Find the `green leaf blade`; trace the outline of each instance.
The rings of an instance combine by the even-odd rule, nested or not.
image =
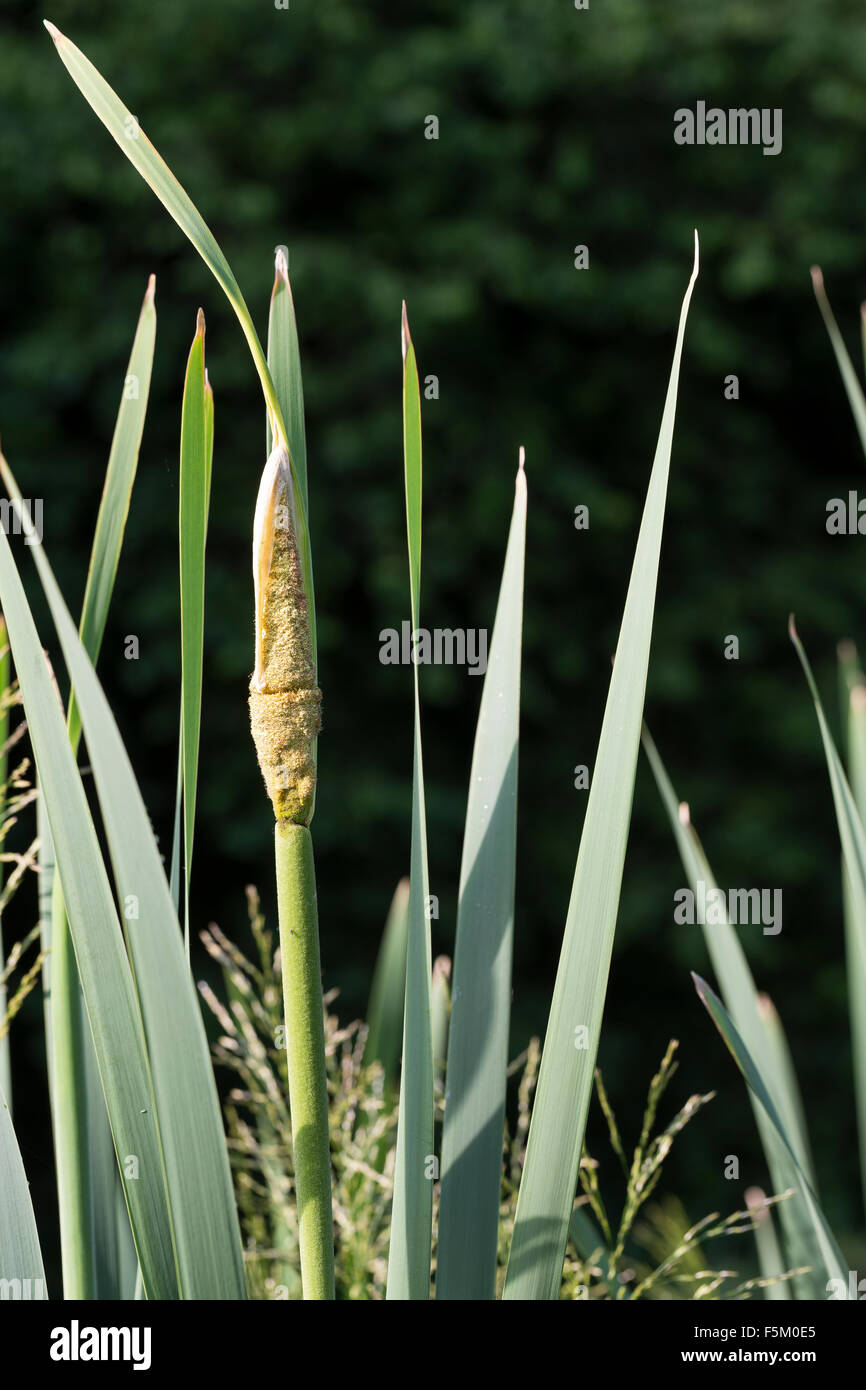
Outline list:
[[[245,1299],[246,1291],[239,1228],[217,1094],[207,1040],[168,885],[141,794],[113,716],[57,586],[41,545],[33,554],[78,701],[111,856],[117,892],[128,926],[126,935],[149,1057],[181,1291],[183,1298]],[[72,920],[58,837],[52,824],[57,859]],[[7,465],[2,469],[11,492],[18,493]]]
[[[0,614],[0,715],[0,818],[5,810],[5,789],[8,772],[8,759],[6,747],[10,729],[10,708],[7,700],[10,694],[12,677],[10,655],[5,622]],[[6,1037],[0,1038],[0,1090],[5,1096],[10,1115],[12,1101],[10,1039],[7,1031]],[[2,914],[0,914],[0,1020],[5,1019],[7,1004],[7,990],[3,975],[5,963],[2,923]],[[3,870],[0,866],[0,888],[2,884]]]
[[[427,906],[429,891],[425,797],[421,735],[418,666],[413,664],[414,708],[412,817],[405,1004],[398,1129],[387,1287],[387,1300],[429,1300],[432,1227],[434,1105],[431,1000],[431,937]],[[421,547],[421,499],[422,465],[420,418],[420,393],[417,366],[404,304],[403,309],[403,364],[404,469],[407,505],[407,527],[413,628],[418,626]]]
[[[599,1039],[619,899],[639,742],[676,405],[678,377],[688,308],[698,269],[697,234],[694,267],[682,306],[670,380],[635,556],[589,795],[541,1064],[503,1296],[507,1299],[557,1299]]]
[[[309,517],[306,438],[303,385],[297,323],[286,257],[283,248],[278,248],[275,259],[275,277],[270,303],[267,354],[269,367],[286,427],[289,450],[295,466],[297,482],[305,515]],[[273,447],[272,431],[268,430],[267,454]]]
[[[0,1090],[0,1280],[6,1290],[8,1280],[15,1291],[10,1294],[4,1292],[4,1297],[47,1299],[44,1268],[35,1216],[23,1162],[12,1123],[11,1114],[4,1094]]]
[[[447,1068],[436,1299],[491,1300],[495,1293],[511,994],[516,856],[520,674],[527,493],[522,452],[512,517],[473,754],[461,869]]]
[[[711,924],[701,923],[704,941],[726,1005],[742,1038],[766,1079],[777,1108],[783,1114],[799,1160],[814,1187],[809,1146],[793,1068],[767,1015],[767,1005],[758,991],[737,933],[723,913],[722,920]],[[701,880],[708,894],[718,886],[685,806],[681,808],[663,763],[647,728],[643,727],[643,744],[663,803],[666,808],[689,885],[696,896]],[[816,1244],[810,1212],[799,1195],[782,1204],[779,1212],[791,1261],[795,1267],[812,1269],[820,1259],[820,1251]],[[775,1128],[751,1090],[749,1096],[775,1192],[799,1186],[795,1168]],[[794,1286],[801,1297],[821,1296],[813,1274],[798,1275]]]
[[[170,1299],[178,1297],[173,1248],[164,1191],[161,1153],[153,1109],[151,1083],[132,980],[112,896],[84,792],[68,739],[62,712],[6,536],[0,532],[0,595],[27,716],[55,852],[56,871],[61,876],[67,913],[116,1150],[119,1157],[136,1156],[138,1177],[125,1177],[124,1186],[148,1297]],[[56,959],[52,965],[52,989],[57,989]],[[62,1079],[55,1073],[51,1081],[59,1091]]]
[[[404,1013],[409,900],[409,879],[402,879],[397,886],[388,912],[374,972],[366,1015],[368,1029],[364,1057],[365,1065],[379,1060],[384,1070],[386,1088],[393,1088],[398,1083]]]
[[[723,1005],[707,983],[692,971],[692,976],[698,996],[712,1019],[745,1080],[760,1102],[786,1148],[797,1171],[800,1180],[799,1185],[810,1211],[828,1278],[842,1280],[847,1288],[847,1268],[825,1216],[818,1203],[811,1186],[798,1160],[790,1139],[765,1083],[764,1079],[749,1050]]]
[[[119,147],[188,238],[216,279],[233,308],[245,337],[260,381],[272,424],[286,438],[286,428],[270,371],[248,308],[228,262],[203,218],[179,182],[140,127],[137,119],[128,109],[94,66],[78,48],[52,24],[45,20],[45,26],[53,40],[60,58],[79,90]],[[305,509],[299,507],[297,539],[308,597],[313,593],[312,562]],[[298,481],[294,461],[290,460],[297,487]]]
[[[184,890],[184,933],[189,954],[189,903],[193,850],[201,716],[204,638],[205,556],[209,505],[213,435],[213,397],[206,384],[204,349],[205,326],[203,312],[199,310],[196,332],[189,355],[183,393],[180,456],[179,540],[182,681],[181,758],[183,794]]]
[[[818,267],[812,267],[811,271],[814,293],[828,333],[864,453],[866,455],[866,400],[825,291],[822,272]]]
[[[45,19],[44,24],[54,43],[60,58],[79,90],[121,150],[191,242],[214,275],[236,312],[248,338],[255,333],[239,287],[228,263],[213,235],[195,205],[139,125],[137,117],[132,114],[84,53],[52,24]],[[257,340],[250,343],[254,356],[264,361]]]
[[[73,956],[59,876],[54,877],[50,905],[50,931],[56,965],[56,990],[47,998],[57,1026],[49,1028],[49,1038],[57,1038],[62,1086],[51,1095],[59,1195],[65,1297],[117,1298],[117,1232],[114,1218],[116,1166],[108,1119]],[[156,335],[155,277],[151,274],[140,311],[118,409],[92,547],[79,630],[83,644],[95,664],[101,646],[122,549],[147,409]],[[67,724],[72,751],[77,752],[82,728],[73,690],[69,702]]]
[[[848,985],[856,1107],[857,1111],[861,1182],[864,1207],[866,1211],[866,971],[862,957],[862,943],[866,941],[865,905],[863,895],[854,895],[843,861],[843,891],[846,952],[846,973]],[[851,789],[861,822],[866,824],[866,687],[861,677],[850,690],[848,717],[848,752]]]
[[[83,643],[94,664],[98,658],[117,572],[143,433],[148,402],[156,335],[155,277],[150,275],[128,363],[110,451],[103,492],[96,524],[79,630]],[[78,720],[73,699],[70,703],[70,736],[73,747],[77,747]]]

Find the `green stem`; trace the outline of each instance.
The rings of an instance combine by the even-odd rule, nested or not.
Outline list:
[[[314,861],[310,828],[279,820],[275,826],[275,855],[289,1087],[303,1293],[306,1300],[334,1299],[334,1262],[328,1105],[324,1042],[324,1027]]]

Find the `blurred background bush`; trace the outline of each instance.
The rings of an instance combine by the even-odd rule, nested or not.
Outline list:
[[[579,13],[568,0],[421,0],[414,4],[246,0],[152,0],[147,7],[55,0],[48,16],[99,65],[192,195],[226,252],[264,335],[275,245],[287,243],[303,354],[324,716],[316,832],[325,983],[341,987],[344,1018],[363,1011],[384,914],[409,855],[411,672],[379,664],[379,631],[408,617],[400,410],[399,303],[406,298],[422,374],[439,377],[439,399],[425,403],[425,510],[422,621],[428,627],[492,627],[519,444],[526,445],[529,491],[513,1051],[545,1025],[586,796],[573,788],[575,764],[592,764],[696,225],[703,263],[688,325],[646,714],[722,885],[782,887],[785,925],[778,937],[742,930],[754,974],[780,1007],[804,1089],[826,1209],[843,1233],[860,1228],[836,829],[814,714],[785,626],[791,609],[833,710],[835,641],[865,636],[862,540],[825,534],[826,499],[866,485],[858,443],[807,274],[817,261],[853,352],[866,285],[866,12],[853,0],[594,1]],[[262,400],[240,331],[209,273],[74,90],[31,3],[0,5],[0,435],[26,495],[45,497],[45,546],[76,612],[129,345],[149,272],[157,272],[158,337],[151,403],[125,549],[100,667],[167,854],[171,836],[179,681],[176,527],[180,394],[197,306],[204,306],[216,415],[194,923],[245,933],[245,883],[268,889],[271,815],[247,732],[246,686],[252,658],[251,518],[265,449]],[[681,1038],[682,1070],[670,1102],[716,1086],[720,1098],[689,1132],[670,1168],[691,1217],[734,1208],[764,1169],[742,1083],[693,994],[688,968],[710,971],[699,929],[673,926],[673,894],[683,875],[646,763],[641,761],[600,1059],[627,1140],[669,1036]],[[435,954],[452,951],[463,816],[480,683],[458,668],[424,668],[422,684]],[[38,1201],[50,1201],[50,1151],[37,999],[12,1034],[22,1145]],[[696,103],[783,109],[783,151],[675,146],[672,114]],[[723,1181],[724,1158],[741,1155],[741,1182]],[[574,506],[589,505],[590,530],[574,530]],[[124,636],[139,636],[140,660],[124,661]],[[724,399],[724,376],[739,376],[740,400]],[[575,245],[589,246],[590,270],[574,269]],[[739,661],[723,659],[726,635],[739,636]],[[439,117],[439,140],[424,139],[426,116]]]

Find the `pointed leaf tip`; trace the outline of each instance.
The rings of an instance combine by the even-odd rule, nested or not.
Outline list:
[[[515,479],[515,494],[516,500],[522,500],[524,506],[527,493],[527,486],[525,468],[525,451],[522,445],[519,449],[518,466],[518,470]]]
[[[63,36],[53,23],[47,19],[43,19],[44,26],[56,44]]]
[[[196,330],[196,335],[205,336],[205,320],[202,308],[199,308],[197,313]]]
[[[756,993],[756,1006],[760,1015],[766,1019],[772,1019],[777,1012],[769,995],[764,992],[760,991]]]
[[[799,641],[798,633],[795,622],[795,616],[792,612],[789,616],[788,627],[789,637],[796,646]]]
[[[851,706],[854,711],[859,712],[866,708],[866,686],[860,684],[856,684],[851,688],[850,700]]]
[[[155,293],[156,278],[154,273],[151,273],[148,280],[145,297],[145,302],[154,303]]]
[[[401,347],[403,360],[405,363],[411,341],[406,304],[405,299],[402,303],[401,338]]]
[[[823,289],[823,276],[821,268],[816,265],[810,266],[810,274],[812,279],[813,287],[816,291]]]

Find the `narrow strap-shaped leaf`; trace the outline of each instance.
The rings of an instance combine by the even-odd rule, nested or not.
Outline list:
[[[207,368],[205,368],[205,450],[206,475],[205,486],[206,497],[205,520],[206,524],[209,517],[209,510],[210,506],[214,440],[214,395]]]
[[[144,1297],[136,1292],[141,1286],[141,1274],[123,1192],[123,1187],[119,1172],[115,1163],[113,1176],[114,1184],[113,1216],[116,1229],[117,1266],[115,1275],[117,1291],[115,1297],[120,1301],[131,1301],[137,1297]]]
[[[273,425],[286,438],[286,428],[266,359],[245,301],[228,262],[198,210],[139,125],[138,121],[83,53],[47,19],[45,25],[68,72],[84,97],[117,144],[191,242],[219,283],[236,314],[247,342],[260,382]],[[314,625],[312,601],[312,564],[305,510],[299,508],[297,541],[310,605],[311,621]]]
[[[118,898],[123,907],[126,933],[150,1061],[182,1295],[186,1298],[241,1299],[246,1297],[241,1244],[221,1115],[206,1036],[165,874],[141,794],[111,710],[74,626],[41,546],[36,546],[33,554],[76,694],[111,855]],[[19,492],[4,460],[2,474],[13,497]],[[55,833],[60,872],[66,890],[66,879]]]
[[[47,19],[45,26],[55,44],[59,57],[84,97],[119,147],[192,243],[214,275],[235,311],[240,322],[267,393],[269,379],[266,363],[246,305],[232,270],[212,233],[190,198],[139,125],[138,121],[83,53]],[[268,402],[274,409],[276,400]]]
[[[832,1232],[805,1173],[802,1168],[758,1066],[722,1003],[704,980],[692,971],[692,978],[698,995],[711,1017],[743,1076],[765,1110],[789,1153],[800,1180],[800,1187],[810,1211],[828,1279],[842,1279],[847,1287],[847,1268]]]
[[[774,1301],[791,1301],[790,1280],[778,1278],[784,1272],[785,1268],[774,1225],[772,1208],[765,1205],[766,1195],[760,1188],[749,1188],[745,1194],[745,1200],[753,1219],[756,1249],[762,1277],[775,1280],[764,1289],[764,1298]]]
[[[290,455],[307,526],[309,519],[306,436],[303,386],[297,325],[285,248],[278,247],[275,256],[275,276],[270,303],[267,352],[269,366],[286,428]],[[317,628],[313,570],[311,564],[306,577],[306,593],[309,616],[314,669],[317,669]],[[268,458],[273,447],[273,433],[268,415],[266,428]],[[317,761],[317,739],[313,746],[313,760]]]
[[[180,917],[180,871],[181,849],[184,832],[184,784],[183,769],[186,707],[182,685],[181,690],[178,749],[172,843],[170,866],[170,891],[175,910]],[[209,512],[211,487],[214,428],[214,410],[213,393],[205,366],[204,373],[205,386],[206,476],[205,492],[206,496],[205,529]],[[188,927],[188,902],[184,918],[185,940],[189,954]]]
[[[0,1277],[4,1290],[4,1297],[44,1300],[48,1297],[38,1231],[23,1162],[13,1127],[11,1114],[4,1093],[0,1089]]]
[[[866,399],[825,292],[822,271],[817,267],[812,267],[811,271],[814,293],[828,333],[864,453],[866,453]]]
[[[40,927],[40,950],[43,956],[42,973],[43,1008],[46,1050],[46,1066],[50,1100],[53,1094],[53,1067],[54,1049],[52,1033],[52,978],[51,965],[52,943],[52,905],[55,870],[53,843],[45,806],[45,799],[37,780],[37,832],[39,840],[39,873],[37,885],[39,923]]]
[[[495,1296],[510,1013],[516,854],[520,674],[527,491],[521,451],[510,530],[474,745],[461,866],[446,1087],[436,1291],[438,1299],[485,1300]]]
[[[119,1162],[130,1161],[124,1173],[125,1191],[148,1298],[172,1299],[179,1296],[151,1082],[132,978],[110,887],[86,799],[68,739],[63,715],[7,539],[0,529],[0,600],[6,620],[47,814],[95,1050]],[[52,990],[57,990],[57,959],[52,961]],[[62,1080],[55,1070],[53,1081],[56,1092],[61,1092]]]
[[[204,356],[205,320],[200,308],[196,332],[189,355],[183,393],[180,454],[179,540],[182,677],[182,772],[184,819],[184,938],[189,955],[189,904],[193,851],[201,714],[204,633],[205,559],[211,466],[209,454],[213,441],[212,391],[208,401]]]
[[[557,1299],[561,1283],[562,1268],[592,1085],[617,915],[639,745],[682,349],[689,303],[698,271],[698,244],[696,232],[694,266],[682,306],[668,390],[631,575],[588,800],[530,1128],[504,1290],[506,1299]]]
[[[184,711],[183,692],[181,691],[177,764],[175,787],[175,800],[170,868],[170,892],[175,910],[180,920],[180,865],[183,834],[183,745]]]
[[[722,908],[718,907],[715,914],[721,919],[710,924],[700,922],[705,944],[726,1004],[739,1030],[768,1080],[777,1106],[784,1114],[787,1128],[794,1135],[798,1158],[814,1186],[814,1176],[810,1166],[808,1137],[797,1121],[799,1090],[790,1091],[782,1068],[775,1060],[763,1014],[764,1007],[738,936]],[[718,885],[686,808],[681,806],[649,730],[644,726],[642,737],[644,748],[670,822],[691,890],[697,897],[699,884],[703,883],[706,895],[717,891]]]
[[[0,789],[0,820],[5,808],[5,787],[8,770],[6,745],[9,735],[9,705],[7,701],[11,683],[11,662],[5,623],[0,614],[0,701]],[[5,1037],[0,1038],[0,1090],[5,1096],[10,1117],[12,1105],[10,1040],[8,1031]],[[2,924],[2,915],[0,915],[0,1022],[5,1018],[7,1003],[7,991],[3,976],[5,961]],[[3,881],[3,870],[0,864],[0,889]]]
[[[450,1030],[452,1004],[450,986],[451,960],[446,956],[440,956],[433,962],[431,988],[431,1023],[433,1058],[434,1086],[441,1086],[445,1073]]]
[[[849,750],[847,742],[849,729],[850,707],[850,696],[855,684],[863,684],[863,678],[855,645],[849,641],[842,641],[837,645],[838,668],[838,685],[840,701],[842,751],[847,756]]]
[[[582,1261],[588,1261],[594,1256],[598,1257],[606,1248],[604,1240],[594,1220],[586,1206],[576,1206],[571,1215],[569,1226],[569,1238]]]
[[[398,1081],[405,997],[406,961],[408,927],[409,879],[402,879],[397,886],[387,916],[374,971],[366,1017],[368,1026],[364,1055],[365,1065],[379,1060],[384,1070],[386,1088],[395,1087]]]
[[[115,425],[92,547],[79,630],[84,646],[95,665],[99,654],[114,587],[137,467],[148,402],[156,334],[155,277],[150,275],[129,359]],[[72,746],[77,750],[80,733],[80,722],[73,693],[70,697],[68,721]]]
[[[864,903],[862,896],[855,896],[851,889],[843,858],[843,895],[845,926],[846,958],[853,1064],[860,1158],[860,1169],[864,1206],[866,1210],[866,970],[861,966],[860,945],[866,938],[866,923],[863,919]],[[848,743],[849,774],[852,792],[862,824],[866,818],[866,684],[853,685],[849,698]]]
[[[805,651],[797,633],[792,615],[789,626],[790,635],[803,669],[815,707],[827,765],[847,876],[854,908],[852,919],[856,926],[855,949],[853,963],[866,978],[866,833],[828,726],[816,684]]]
[[[99,1300],[115,1300],[121,1297],[121,1283],[119,1229],[115,1209],[116,1199],[117,1165],[105,1101],[102,1091],[96,1057],[89,1031],[85,1031],[86,1043],[83,1052],[86,1106],[85,1117],[89,1161],[88,1172],[92,1187],[92,1201],[95,1298]],[[125,1224],[133,1251],[128,1217]],[[82,998],[81,1005],[86,1024],[86,1014]]]
[[[762,992],[757,997],[758,1010],[765,1036],[769,1044],[772,1074],[779,1079],[779,1110],[800,1163],[814,1190],[818,1190],[805,1110],[789,1044],[780,1014],[769,995]]]
[[[285,250],[281,246],[275,254],[275,277],[270,304],[267,354],[269,367],[287,431],[289,450],[294,463],[298,486],[305,513],[309,517],[305,419],[303,386],[297,324]],[[269,456],[274,444],[272,432],[268,427],[267,452]]]
[[[59,876],[54,878],[51,911],[56,987],[51,1003],[64,1086],[53,1096],[52,1111],[60,1204],[61,1242],[64,1272],[64,1295],[68,1298],[117,1298],[117,1243],[113,1210],[115,1198],[114,1156],[109,1126],[73,958]],[[94,664],[99,654],[115,582],[135,478],[148,401],[156,333],[155,276],[150,276],[141,308],[122,389],[91,552],[79,630],[84,645]],[[82,732],[74,692],[70,694],[67,723],[72,751],[77,752]]]
[[[93,1049],[79,977],[74,936],[69,925],[60,874],[55,872],[51,909],[51,950],[50,1035],[54,1046],[53,1062],[52,1119],[60,1231],[64,1298],[71,1300],[90,1300],[98,1297],[98,1264],[96,1223],[94,1217],[95,1184],[91,1156],[100,1143],[98,1134],[93,1144],[89,1123],[94,1114],[89,1082],[88,1051]]]
[[[420,1300],[429,1299],[432,1237],[432,1188],[435,1173],[431,1001],[431,951],[430,922],[427,913],[429,893],[426,821],[420,718],[418,666],[413,662],[414,709],[412,818],[405,1006],[400,1099],[387,1288],[387,1299]],[[402,320],[404,460],[411,601],[413,631],[419,625],[422,475],[420,395],[417,365],[404,303]]]
[[[774,1051],[762,1013],[761,1000],[737,934],[727,919],[727,914],[718,910],[719,922],[701,924],[704,941],[726,1005],[768,1084],[776,1106],[783,1115],[799,1159],[814,1187],[805,1123],[799,1103],[799,1093],[792,1075],[781,1068],[779,1050]],[[691,890],[697,896],[702,882],[707,896],[717,888],[716,881],[692,823],[681,806],[648,729],[644,725],[642,742],[668,816]],[[812,1270],[820,1260],[820,1251],[816,1245],[810,1213],[804,1200],[799,1195],[781,1204],[780,1215],[792,1266]],[[748,1092],[775,1192],[799,1186],[794,1168],[786,1148],[756,1097]],[[794,1282],[797,1295],[804,1298],[821,1296],[822,1287],[814,1273],[799,1275]]]
[[[404,475],[410,583],[410,602],[413,630],[417,630],[420,620],[420,584],[422,537],[422,445],[420,394],[416,356],[409,328],[405,301],[402,310],[403,394],[402,409],[404,446]],[[417,662],[412,666],[417,671]]]

